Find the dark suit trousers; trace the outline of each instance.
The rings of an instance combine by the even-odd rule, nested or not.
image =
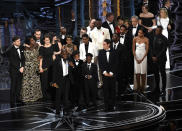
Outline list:
[[[40,76],[41,80],[41,85],[43,96],[44,99],[48,99],[48,97],[47,90],[49,85],[48,74],[48,70],[47,70],[42,73],[41,74],[41,78]]]
[[[116,89],[115,88],[116,82],[115,77],[107,77],[103,76],[103,83],[104,97],[104,101],[105,107],[106,109],[113,108],[115,105]]]
[[[82,103],[80,103],[81,101],[81,99],[83,96],[82,97],[83,93],[83,87],[82,89],[83,85],[83,82],[80,80],[75,80],[73,85],[71,87],[71,96],[72,104],[75,106],[77,106]]]
[[[20,100],[20,92],[22,84],[22,76],[23,76],[20,72],[14,71],[10,71],[11,84],[10,93],[10,102],[13,104],[19,100]]]
[[[63,80],[59,80],[62,82],[58,83],[59,88],[56,88],[56,111],[60,111],[60,107],[61,103],[64,107],[67,107],[69,103],[69,95],[70,85],[70,81],[69,76],[65,76],[64,78],[63,76]]]
[[[153,63],[154,74],[155,78],[156,90],[160,91],[160,77],[159,73],[161,73],[162,81],[162,90],[164,91],[166,88],[166,72],[165,68],[166,62],[165,61],[163,62],[160,61],[160,62]]]
[[[97,88],[97,84],[95,80],[93,79],[87,80],[89,79],[85,79],[84,81],[85,85],[85,90],[84,88],[85,92],[86,104],[87,104],[87,106],[92,99],[93,104],[96,105],[96,100]]]
[[[117,77],[118,87],[118,96],[121,96],[122,93],[123,95],[126,90],[128,85],[128,81],[127,77],[121,76],[121,75]]]

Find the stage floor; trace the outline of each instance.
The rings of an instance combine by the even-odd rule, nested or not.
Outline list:
[[[129,93],[122,96],[117,102],[115,110],[107,112],[104,111],[104,106],[101,99],[97,108],[91,107],[86,109],[78,110],[69,110],[69,112],[61,113],[59,116],[55,115],[55,111],[52,103],[46,103],[42,102],[25,105],[20,104],[13,108],[10,107],[9,100],[9,89],[0,90],[1,99],[0,97],[0,124],[1,130],[18,130],[16,131],[25,130],[140,130],[138,131],[152,129],[157,130],[161,122],[167,122],[174,119],[181,122],[182,110],[182,72],[181,70],[173,72],[167,71],[167,84],[166,95],[162,97],[158,94],[156,94],[154,86],[154,76],[152,75],[148,76],[148,83],[150,86],[145,90],[145,95],[133,93]],[[179,117],[175,114],[178,113]],[[167,114],[167,120],[166,116]]]
[[[146,126],[148,127],[154,125],[165,118],[165,111],[161,108],[153,104],[146,103],[142,102],[134,102],[130,101],[126,102],[119,102],[116,107],[114,111],[105,112],[103,104],[99,105],[96,109],[92,107],[78,111],[71,110],[66,113],[61,113],[59,116],[55,115],[55,111],[52,107],[52,104],[46,103],[39,103],[28,105],[7,109],[0,111],[0,124],[1,130],[18,130],[16,131],[25,130],[102,130],[100,129],[109,130],[117,130],[126,129],[124,130],[142,129]]]

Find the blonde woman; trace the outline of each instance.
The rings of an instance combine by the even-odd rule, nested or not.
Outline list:
[[[168,37],[168,29],[172,28],[171,27],[169,24],[169,19],[167,11],[165,8],[161,8],[160,11],[159,16],[157,18],[157,24],[158,26],[162,26],[163,28],[162,33],[167,39]]]

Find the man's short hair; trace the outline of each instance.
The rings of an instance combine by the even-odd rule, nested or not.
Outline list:
[[[84,37],[89,38],[88,34],[84,34],[83,33],[82,38]]]
[[[121,25],[120,28],[122,27],[126,29],[127,29],[126,25]]]
[[[66,41],[68,38],[72,39],[74,38],[70,35],[66,35]]]
[[[131,19],[136,18],[134,19],[139,20],[138,16],[135,15],[131,17]]]
[[[107,39],[104,40],[104,42],[108,43],[106,44],[111,44],[111,40]]]
[[[110,16],[114,15],[114,14],[110,12],[106,14],[106,18],[110,17]]]
[[[35,35],[35,33],[40,31],[41,33],[41,30],[39,29],[35,29],[34,33]]]
[[[162,32],[163,28],[163,27],[159,25],[159,26],[156,27],[160,29],[161,29]]]
[[[14,36],[12,39],[13,43],[14,42],[19,39],[21,38],[18,36]]]

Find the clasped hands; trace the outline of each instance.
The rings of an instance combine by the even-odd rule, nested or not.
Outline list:
[[[106,71],[103,75],[107,77],[113,77],[113,74],[107,72]]]

